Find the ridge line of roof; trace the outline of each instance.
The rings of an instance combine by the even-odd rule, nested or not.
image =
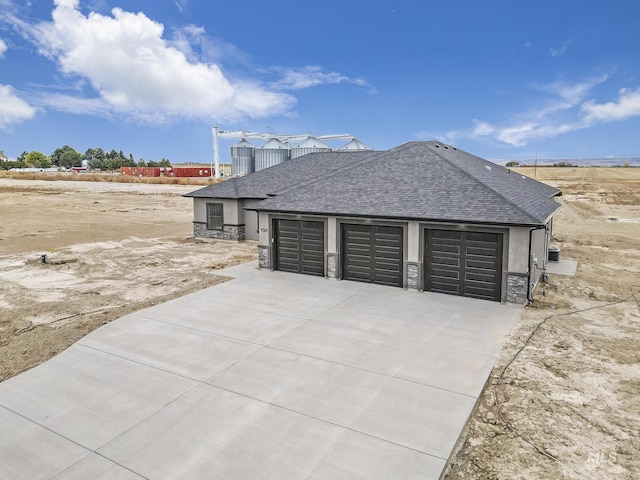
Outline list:
[[[408,142],[390,150],[376,151],[370,155],[358,161],[349,164],[343,167],[331,171],[327,173],[319,174],[316,176],[279,191],[274,193],[276,196],[280,193],[285,193],[293,191],[316,182],[318,178],[322,177],[323,180],[333,177],[337,174],[345,172],[370,162],[374,161],[376,156],[387,154],[392,151],[400,149],[408,148],[412,142]]]
[[[315,182],[317,179],[322,178],[322,179],[331,177],[335,173],[342,171],[364,162],[369,161],[370,157],[383,153],[385,151],[372,151],[371,155],[369,155],[362,159],[349,164],[346,166],[331,170],[332,171],[319,173],[312,177],[307,178],[299,182],[274,192],[270,192],[271,195],[276,195],[297,189],[299,187],[305,186]],[[342,152],[333,151],[331,152],[314,152],[307,155],[312,155],[315,153],[325,154],[326,153],[336,153],[340,155],[349,155],[358,152],[350,152],[346,151]],[[303,159],[306,155],[302,156],[297,158]]]
[[[244,182],[248,182],[249,176],[257,173],[264,172],[272,173],[270,169],[286,168],[285,165],[298,162],[310,161],[310,160],[303,158],[309,155],[314,155],[319,154],[323,155],[327,154],[350,155],[363,152],[353,152],[347,151],[343,152],[334,151],[330,152],[313,152],[284,162],[246,175],[238,176],[234,176],[224,181],[226,185],[231,185],[230,189],[240,198],[239,188]],[[202,198],[210,198],[208,197],[199,197],[195,195],[198,192],[206,190],[220,184],[215,183],[203,187],[197,190],[184,194],[183,197]],[[328,176],[327,172],[322,172],[313,177],[302,181],[307,183],[322,176]],[[277,192],[284,192],[298,185],[297,183],[276,191]],[[277,193],[273,192],[265,192],[263,197],[259,197],[265,199]],[[371,154],[375,154],[383,152],[372,151]]]
[[[528,218],[532,220],[537,224],[537,220],[528,212],[523,209],[518,205],[504,196],[482,180],[472,175],[464,169],[457,165],[453,162],[442,155],[438,152],[434,150],[434,154],[451,165],[456,169],[464,173],[468,177],[480,183],[487,188],[492,192],[501,198],[507,203],[515,207],[519,211],[525,214]],[[470,153],[465,151],[469,155],[481,160],[488,161]],[[502,167],[500,165],[494,164],[498,167]]]

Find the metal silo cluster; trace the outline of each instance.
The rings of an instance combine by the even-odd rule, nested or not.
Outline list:
[[[256,147],[244,138],[231,147],[232,175],[244,175],[265,169],[283,163],[287,161],[310,153],[323,152],[331,152],[332,148],[316,137],[308,136],[297,145],[292,147],[287,143],[277,138],[271,138],[261,146]],[[349,143],[335,150],[337,151],[371,150],[371,149],[354,138]]]

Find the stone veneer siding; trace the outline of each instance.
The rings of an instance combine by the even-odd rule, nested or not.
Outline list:
[[[269,247],[265,246],[260,246],[259,244],[258,248],[258,252],[259,268],[270,268],[269,255]]]
[[[327,254],[327,274],[328,278],[337,278],[336,258],[336,254]]]
[[[528,274],[519,274],[509,273],[507,276],[507,296],[506,301],[512,303],[523,304],[527,304]]]
[[[408,289],[418,289],[419,275],[419,269],[417,264],[413,263],[408,263],[406,269],[407,267],[407,280],[406,285]]]
[[[222,230],[207,229],[206,223],[202,222],[194,222],[194,236],[197,238],[213,238],[227,240],[245,241],[245,225],[224,225]]]

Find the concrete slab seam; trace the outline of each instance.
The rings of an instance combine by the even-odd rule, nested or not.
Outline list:
[[[70,465],[55,474],[53,478],[66,471],[92,454],[95,454],[101,457],[146,480],[150,480],[145,477],[123,465],[101,454],[95,450],[87,447],[67,437],[45,425],[42,424],[4,405],[0,404],[0,407],[24,419],[29,422],[38,426],[57,436],[87,451],[86,455],[74,462]]]

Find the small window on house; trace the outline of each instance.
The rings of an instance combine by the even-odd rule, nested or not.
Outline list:
[[[206,203],[207,223],[207,230],[222,230],[224,222],[223,217],[223,203]]]

